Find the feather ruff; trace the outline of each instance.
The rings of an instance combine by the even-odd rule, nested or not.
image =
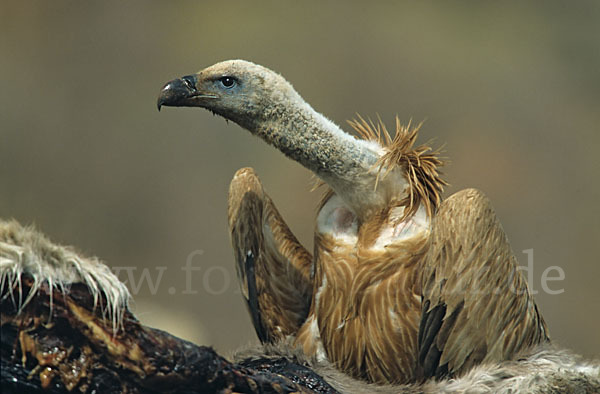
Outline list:
[[[405,178],[409,184],[407,197],[397,205],[406,207],[401,221],[414,215],[422,203],[429,217],[433,216],[441,203],[443,188],[449,184],[442,177],[439,167],[445,166],[445,162],[441,157],[442,148],[434,149],[428,143],[414,147],[422,122],[413,128],[410,121],[408,125],[403,126],[396,115],[395,122],[395,133],[393,138],[382,120],[378,117],[377,121],[367,120],[357,114],[357,118],[347,122],[355,130],[362,139],[375,142],[383,148],[385,152],[378,160],[375,165],[377,172],[376,188],[379,181],[384,178],[394,169],[401,168]]]

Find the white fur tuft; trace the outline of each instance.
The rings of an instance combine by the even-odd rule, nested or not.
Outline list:
[[[445,382],[431,383],[432,388],[438,389],[440,393],[497,393],[501,394],[520,393],[557,392],[581,392],[577,389],[596,387],[592,390],[600,389],[600,364],[584,360],[566,350],[557,349],[549,345],[543,345],[523,356],[517,361],[507,361],[502,363],[482,365],[476,367],[462,377]],[[585,383],[582,388],[581,383]]]
[[[94,299],[94,309],[100,303],[103,318],[112,321],[113,334],[122,328],[122,318],[131,296],[126,286],[112,273],[108,267],[96,258],[85,258],[74,252],[71,248],[54,244],[37,231],[30,227],[23,227],[15,221],[6,221],[0,220],[0,288],[1,300],[11,297],[13,302],[19,314],[36,294],[43,284],[47,283],[50,290],[50,306],[52,310],[53,292],[56,290],[65,293],[72,284],[81,283],[87,286]],[[34,283],[27,297],[23,300],[21,279],[24,274],[30,275]]]

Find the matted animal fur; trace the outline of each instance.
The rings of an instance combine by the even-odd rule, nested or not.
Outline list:
[[[476,394],[551,393],[600,393],[600,363],[596,361],[587,361],[567,350],[557,348],[549,344],[539,346],[521,354],[512,361],[479,365],[460,377],[439,381],[431,380],[423,384],[391,385],[376,385],[357,380],[341,372],[331,364],[325,361],[307,357],[288,340],[276,344],[258,345],[239,350],[231,356],[235,361],[242,362],[249,359],[270,358],[284,358],[309,367],[324,378],[329,384],[342,393],[405,394],[461,393]]]
[[[67,293],[69,286],[78,282],[86,285],[94,299],[94,307],[100,306],[104,318],[112,322],[113,333],[116,333],[121,326],[123,314],[131,297],[127,288],[108,267],[96,258],[83,257],[72,248],[54,244],[42,234],[31,227],[24,227],[14,220],[10,221],[0,220],[0,292],[2,301],[8,297],[13,297],[13,303],[17,309],[22,310],[36,294],[39,288],[46,282],[51,290],[50,305],[52,305],[52,292],[56,289]],[[23,274],[27,274],[32,277],[34,283],[28,295],[23,299],[21,288],[21,279]],[[18,299],[14,299],[14,292],[10,290],[16,286],[18,290]]]

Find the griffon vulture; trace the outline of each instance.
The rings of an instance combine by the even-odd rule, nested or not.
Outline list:
[[[319,207],[316,220],[314,257],[295,239],[252,170],[243,168],[234,176],[229,193],[229,223],[240,283],[257,334],[262,342],[273,342],[291,336],[307,355],[326,358],[341,370],[357,378],[376,383],[415,383],[431,377],[459,376],[478,363],[508,360],[524,349],[549,340],[546,326],[521,273],[503,230],[488,199],[479,190],[465,189],[442,201],[441,196],[444,184],[437,169],[442,163],[437,152],[426,146],[415,147],[418,127],[404,127],[397,121],[393,138],[381,122],[373,123],[360,118],[350,123],[361,138],[350,135],[307,104],[283,77],[264,67],[240,59],[218,63],[195,74],[176,79],[163,86],[158,99],[158,106],[203,107],[242,126],[311,171],[330,188]]]

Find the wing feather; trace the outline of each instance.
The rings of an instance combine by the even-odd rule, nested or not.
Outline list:
[[[232,246],[234,250],[237,272],[241,290],[249,311],[254,327],[261,342],[273,342],[295,333],[305,320],[309,310],[312,293],[312,281],[311,276],[312,256],[299,242],[286,225],[269,196],[265,193],[258,177],[251,168],[244,168],[237,171],[230,185],[228,204],[228,215]]]
[[[480,192],[474,189],[468,189],[457,193],[442,203],[432,223],[431,244],[423,265],[422,278],[422,315],[418,337],[419,348],[418,373],[422,379],[447,375],[456,375],[481,362],[509,359],[518,351],[548,339],[546,326],[537,308],[524,279],[518,271],[517,263],[501,226],[488,199]]]

